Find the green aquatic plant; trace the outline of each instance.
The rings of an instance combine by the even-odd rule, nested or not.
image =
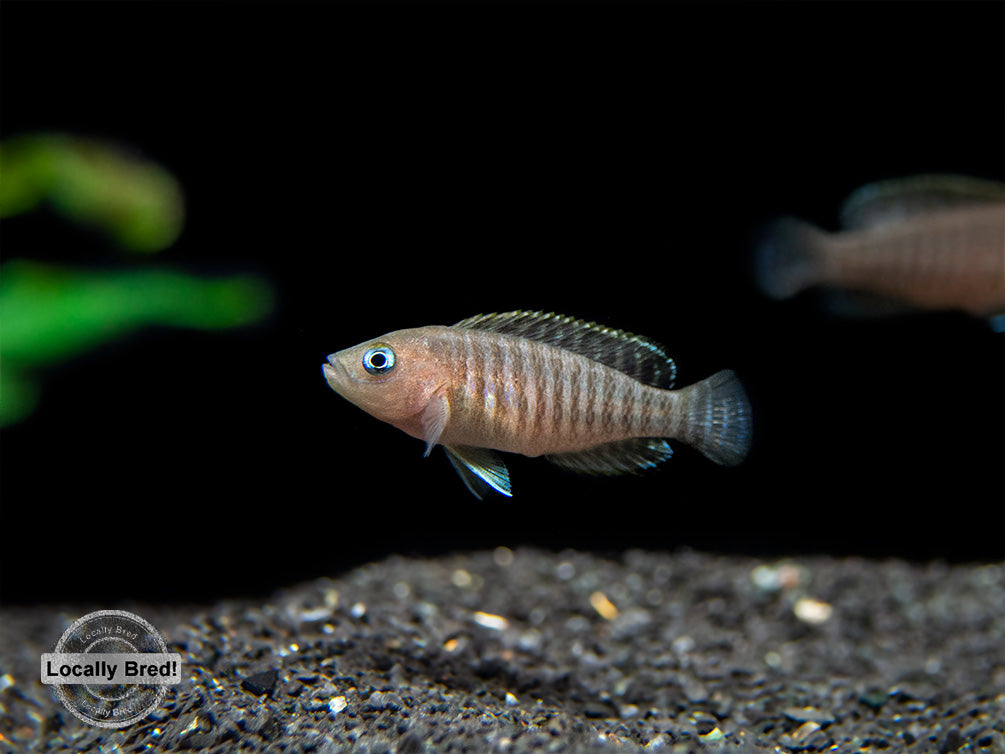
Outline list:
[[[272,290],[266,281],[250,274],[212,277],[147,264],[137,267],[91,269],[14,259],[0,265],[0,427],[27,417],[40,398],[36,378],[39,371],[151,325],[203,329],[222,329],[251,324],[266,317],[272,306]],[[102,229],[123,250],[153,253],[171,244],[180,234],[184,214],[182,192],[176,180],[164,168],[127,152],[115,144],[58,135],[23,136],[0,144],[0,219],[29,211],[44,202],[73,221]]]
[[[161,166],[117,144],[59,134],[30,134],[16,137],[0,144],[0,219],[25,212],[45,203],[59,214],[79,224],[99,228],[127,251],[156,252],[170,246],[180,234],[184,219],[184,202],[181,187],[171,173]]]
[[[19,260],[3,264],[0,274],[0,427],[24,417],[34,406],[39,394],[29,377],[41,368],[59,363],[149,325],[210,329],[229,328],[258,322],[270,309],[271,293],[267,283],[254,276],[240,275],[217,279],[160,269],[127,269],[100,271],[62,267]]]

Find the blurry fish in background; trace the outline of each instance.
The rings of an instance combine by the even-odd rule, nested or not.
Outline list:
[[[551,313],[517,311],[471,317],[452,326],[430,326],[396,331],[328,356],[322,370],[327,383],[340,395],[373,416],[425,442],[427,455],[440,443],[467,487],[477,498],[486,487],[511,496],[508,470],[495,450],[545,457],[551,462],[579,473],[624,474],[655,466],[673,454],[666,438],[689,444],[717,463],[734,466],[748,454],[751,438],[750,407],[735,373],[725,370],[686,388],[672,389],[677,367],[659,346],[644,337]]]
[[[38,371],[150,325],[213,329],[236,327],[262,320],[272,308],[272,290],[265,280],[246,274],[210,277],[153,266],[89,269],[79,266],[42,264],[24,259],[10,259],[12,252],[30,255],[32,248],[13,250],[5,243],[0,283],[0,426],[10,425],[28,416],[39,400]],[[63,134],[22,135],[0,143],[0,218],[9,218],[45,204],[74,222],[101,230],[123,250],[148,254],[169,247],[178,237],[183,227],[184,203],[180,185],[166,169],[112,142],[83,139]]]
[[[761,289],[774,298],[785,298],[811,287],[836,288],[844,293],[836,300],[846,313],[867,314],[900,313],[914,309],[955,310],[990,319],[995,330],[1005,328],[1005,184],[952,175],[924,175],[869,184],[851,194],[841,209],[841,232],[830,234],[795,218],[781,218],[769,228],[759,246],[756,272]]]

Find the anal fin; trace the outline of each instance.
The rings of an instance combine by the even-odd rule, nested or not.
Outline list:
[[[559,466],[575,472],[599,475],[613,475],[639,472],[645,469],[653,467],[671,457],[673,452],[666,440],[655,438],[635,438],[604,444],[587,450],[567,453],[546,455],[546,459]]]
[[[818,292],[824,310],[836,316],[867,318],[874,317],[899,316],[922,312],[922,308],[881,295],[863,291],[827,287]]]
[[[478,499],[482,499],[481,492],[490,489],[508,497],[512,496],[509,474],[504,462],[492,450],[468,446],[444,446],[448,458],[470,492]]]

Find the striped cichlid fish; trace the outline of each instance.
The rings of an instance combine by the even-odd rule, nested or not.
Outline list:
[[[827,286],[847,293],[835,301],[848,313],[892,313],[911,308],[961,310],[980,317],[990,317],[997,330],[1005,312],[1005,185],[961,176],[925,175],[870,184],[854,192],[844,203],[841,213],[842,232],[830,234],[791,217],[776,221],[759,250],[758,275],[762,289],[773,297],[784,298],[810,287]]]
[[[657,465],[673,454],[666,438],[690,444],[718,464],[737,465],[748,453],[751,434],[750,408],[740,383],[732,371],[722,371],[683,389],[671,389],[677,368],[661,347],[644,337],[551,313],[518,311],[473,316],[452,326],[430,326],[396,331],[328,356],[322,374],[336,392],[371,415],[425,442],[427,457],[435,445],[442,445],[455,469],[476,498],[486,487],[511,496],[507,467],[494,450],[543,457],[573,471],[597,474],[629,473]]]

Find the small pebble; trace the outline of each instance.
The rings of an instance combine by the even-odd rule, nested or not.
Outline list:
[[[675,653],[680,654],[685,654],[691,651],[695,648],[696,644],[694,639],[686,634],[673,640],[671,646]]]
[[[830,619],[833,609],[830,604],[810,598],[801,598],[794,604],[793,611],[797,618],[805,623],[813,625],[819,625],[824,623]]]
[[[835,722],[834,716],[827,712],[811,707],[788,707],[783,710],[783,714],[795,721],[800,722],[812,722],[823,725]]]
[[[329,700],[328,705],[329,714],[333,717],[342,711],[347,707],[347,701],[345,696],[337,696]]]
[[[311,609],[304,609],[299,614],[299,619],[305,623],[317,622],[329,618],[332,614],[331,608],[325,606]]]
[[[716,726],[705,734],[699,735],[699,739],[705,744],[714,743],[722,740],[725,736],[722,730]]]
[[[812,721],[807,721],[801,725],[798,729],[790,735],[795,742],[800,743],[813,733],[821,729],[821,725]]]
[[[590,595],[589,599],[590,603],[599,615],[605,619],[611,621],[618,617],[619,612],[617,607],[611,602],[603,592],[595,591]]]
[[[278,676],[277,671],[273,669],[251,675],[242,680],[241,685],[242,689],[259,696],[269,694],[275,686]]]
[[[952,728],[947,734],[939,749],[939,754],[949,754],[958,750],[963,745],[963,740],[960,732],[958,728]]]
[[[889,694],[883,689],[874,688],[868,690],[860,695],[858,701],[876,711],[880,710],[886,703],[889,698]]]
[[[757,565],[751,572],[751,580],[758,589],[765,592],[773,592],[785,589],[792,589],[799,585],[807,580],[804,569],[799,566],[789,563],[770,564]]]
[[[501,631],[506,629],[509,624],[508,620],[504,617],[484,612],[479,611],[474,613],[473,618],[475,622],[484,627],[489,629]]]

